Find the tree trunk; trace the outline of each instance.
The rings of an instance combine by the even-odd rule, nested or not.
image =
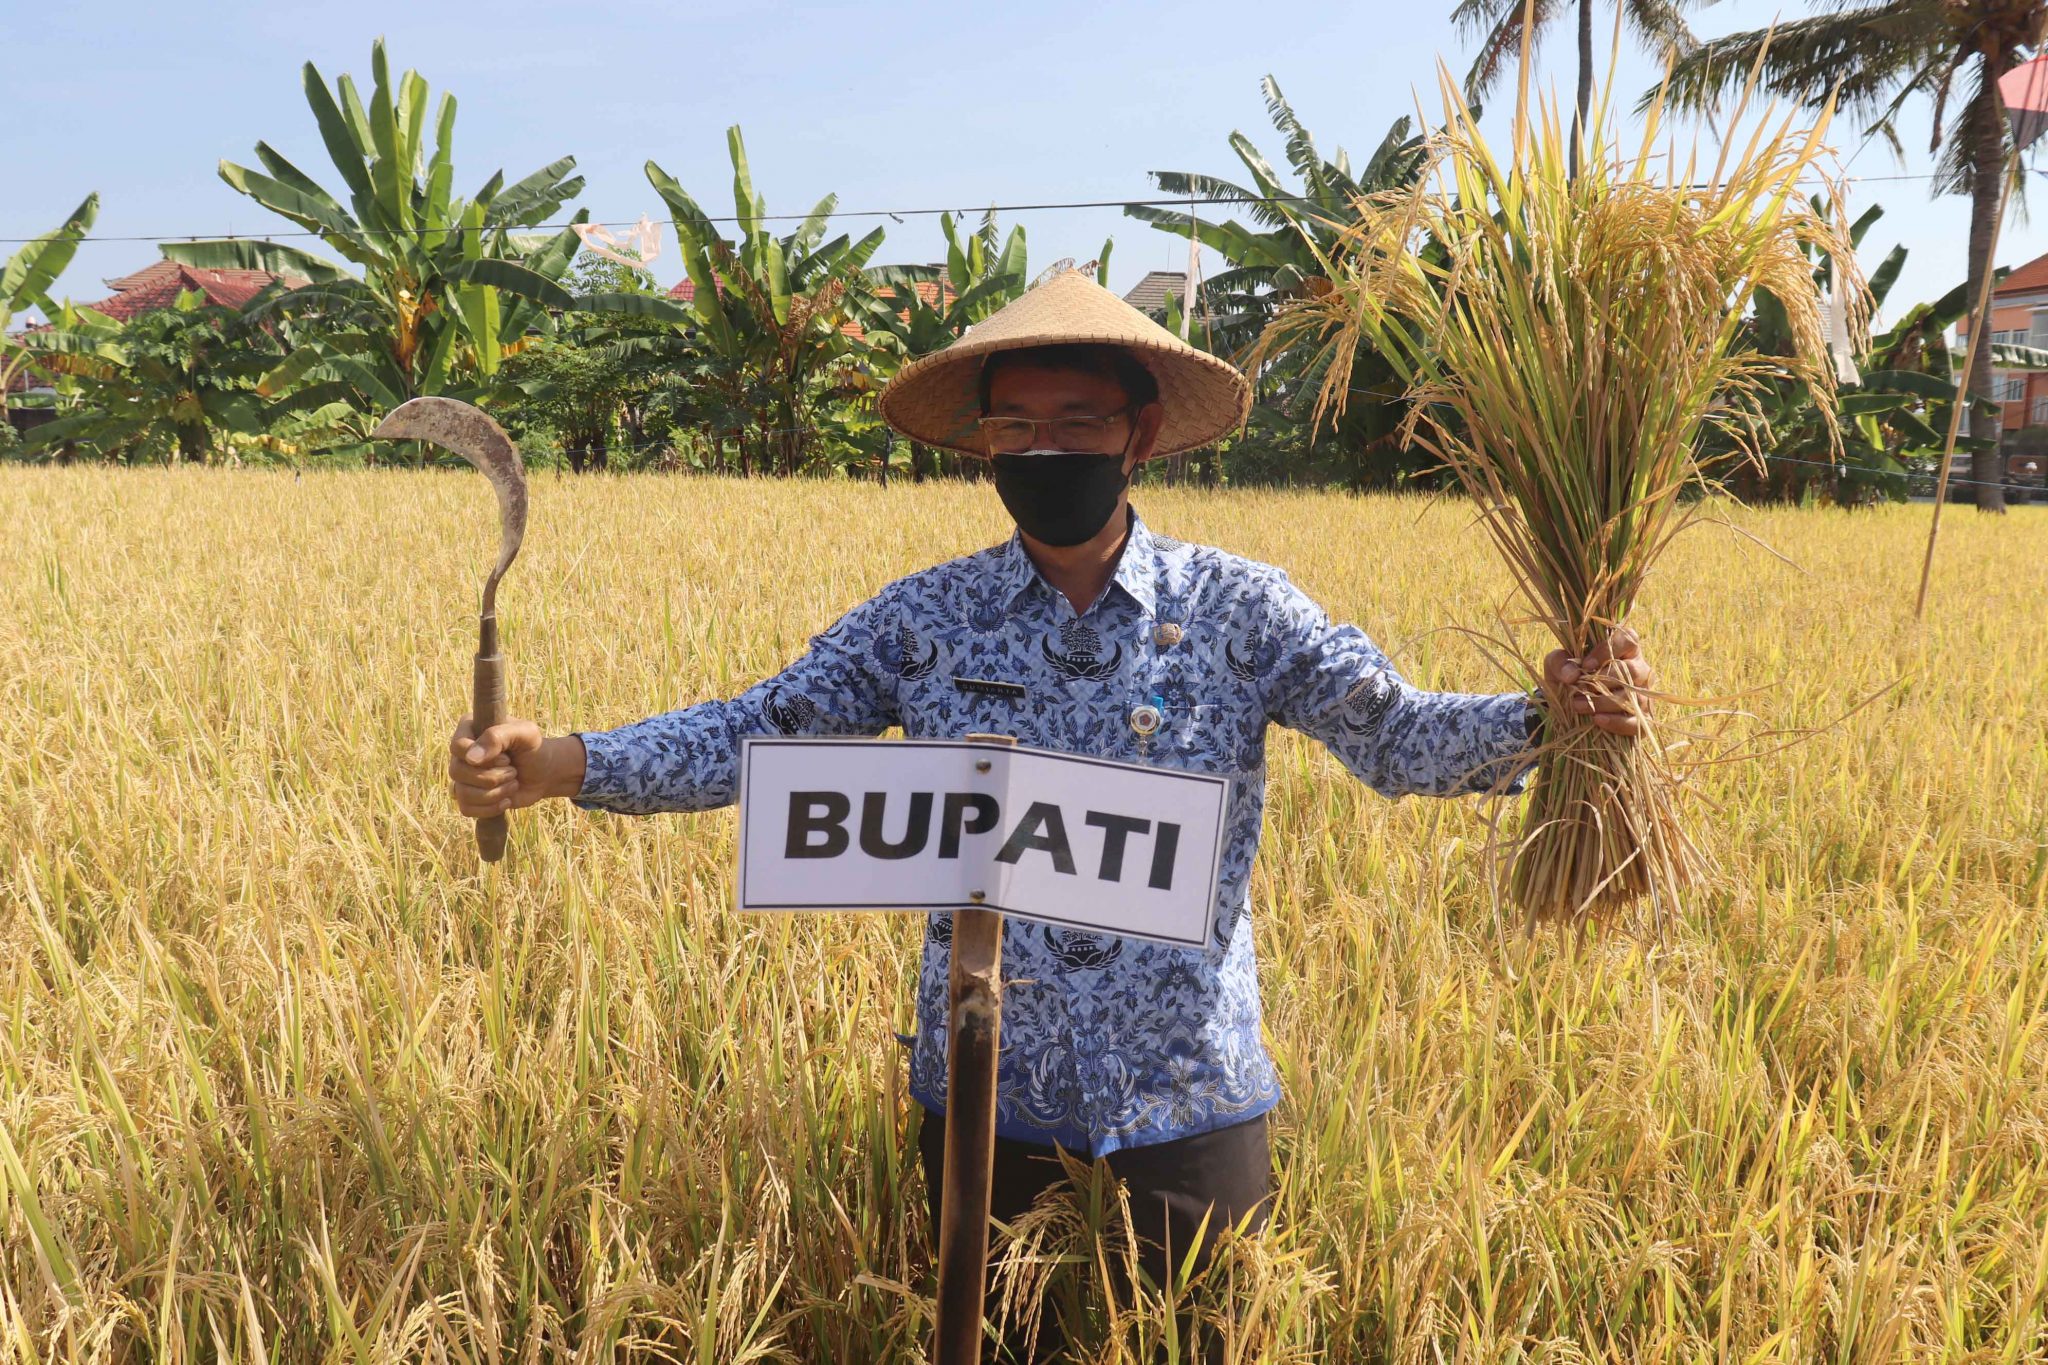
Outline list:
[[[1570,173],[1574,180],[1580,173],[1585,126],[1589,117],[1593,74],[1593,0],[1579,0],[1577,20],[1578,60],[1576,97],[1577,117],[1572,129],[1570,144]]]
[[[210,436],[205,424],[179,424],[176,428],[177,443],[181,459],[188,463],[206,463],[210,450]]]
[[[1974,174],[1968,249],[1967,297],[1976,301],[1986,272],[1996,268],[1992,256],[2004,184],[2004,121],[1996,86],[1996,74],[1990,62],[1980,59],[1983,80],[1967,114],[1966,131]],[[1990,450],[1973,452],[1971,468],[1979,511],[2004,512],[2005,461],[2001,445],[2002,408],[1994,404],[1980,432],[1977,409],[1970,412],[1972,438],[1988,438]],[[1971,319],[1965,388],[1974,398],[1993,399],[1994,382],[1989,359],[1991,303],[1980,317]]]

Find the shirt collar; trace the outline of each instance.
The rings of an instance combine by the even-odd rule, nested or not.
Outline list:
[[[1128,535],[1112,581],[1113,585],[1120,586],[1149,617],[1156,610],[1156,583],[1158,575],[1157,549],[1154,538],[1136,511],[1132,508]]]
[[[1109,586],[1121,588],[1149,617],[1156,610],[1157,550],[1155,539],[1133,507],[1129,514],[1128,532]],[[1020,534],[1014,531],[1009,540],[1001,549],[996,568],[997,583],[1006,606],[1034,584],[1045,583],[1022,544]]]

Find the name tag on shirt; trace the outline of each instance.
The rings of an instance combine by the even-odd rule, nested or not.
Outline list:
[[[1025,699],[1028,689],[1022,684],[1008,681],[972,678],[955,675],[952,680],[957,690],[974,694],[1001,697],[1014,701]]]

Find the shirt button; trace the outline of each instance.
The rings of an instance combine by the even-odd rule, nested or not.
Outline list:
[[[1180,643],[1184,636],[1183,626],[1173,622],[1164,622],[1155,625],[1152,633],[1155,646],[1161,648],[1170,648]]]

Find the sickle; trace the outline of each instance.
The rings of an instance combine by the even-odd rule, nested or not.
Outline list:
[[[504,692],[504,658],[499,649],[495,605],[497,584],[520,550],[527,518],[528,496],[523,466],[516,447],[498,424],[480,409],[461,401],[438,397],[421,397],[407,401],[391,412],[371,435],[376,439],[419,439],[460,455],[484,473],[497,495],[501,522],[500,553],[482,591],[479,621],[479,644],[473,667],[472,726],[478,734],[508,718]],[[508,830],[504,815],[479,819],[476,834],[480,858],[494,863],[503,857]]]

